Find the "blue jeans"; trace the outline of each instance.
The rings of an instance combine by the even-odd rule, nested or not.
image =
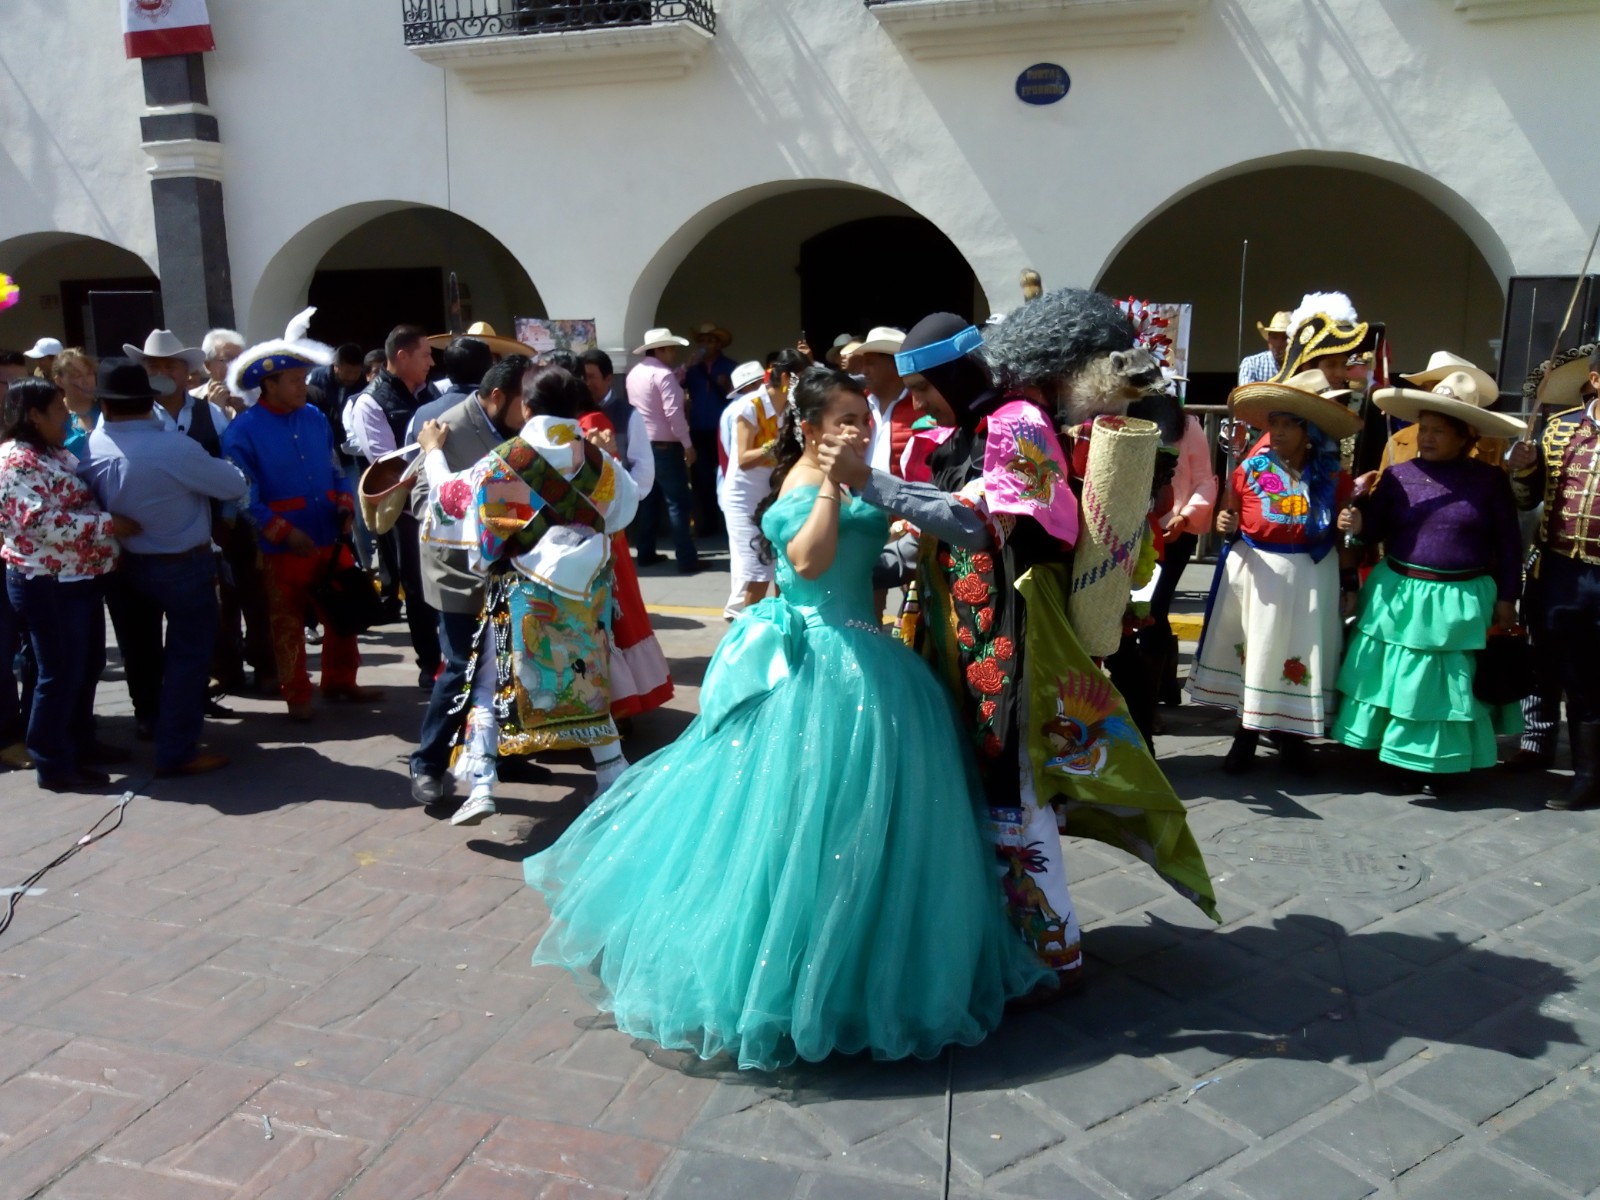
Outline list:
[[[24,684],[20,701],[17,656],[24,634],[21,621],[4,589],[0,589],[0,745],[8,745],[23,740],[25,725],[23,705],[31,702],[30,690]]]
[[[353,532],[357,561],[364,570],[372,570],[375,553],[375,535],[367,528],[358,503],[356,508]],[[351,462],[344,465],[345,475],[350,484],[352,493],[359,496],[360,479],[365,469],[364,463]]]
[[[38,671],[25,742],[41,779],[70,779],[80,765],[79,752],[93,741],[95,691],[105,660],[103,580],[96,578],[63,583],[52,576],[30,578],[8,568],[5,586],[12,606],[26,624]]]
[[[474,638],[479,621],[477,614],[438,612],[438,629],[443,668],[435,679],[422,724],[418,747],[411,757],[412,774],[436,777],[442,776],[448,765],[451,745],[463,719],[462,712],[451,712],[463,690]]]
[[[654,487],[639,505],[635,546],[641,560],[654,557],[661,504],[665,503],[672,528],[677,564],[680,571],[693,569],[699,564],[691,527],[692,503],[688,468],[683,447],[676,443],[665,445],[651,443],[657,472]]]
[[[218,618],[215,558],[208,545],[198,552],[180,556],[125,554],[120,569],[124,584],[140,616],[140,636],[149,637],[151,649],[159,653],[159,699],[155,708],[155,763],[157,770],[173,770],[191,761],[199,752]],[[166,624],[164,644],[162,637],[162,618]]]

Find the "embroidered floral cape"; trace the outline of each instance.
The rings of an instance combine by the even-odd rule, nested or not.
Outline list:
[[[75,456],[60,448],[45,453],[24,442],[12,441],[0,448],[0,554],[6,564],[30,575],[69,577],[103,575],[114,569],[119,549],[112,533],[112,516],[102,511],[89,488],[77,477]]]

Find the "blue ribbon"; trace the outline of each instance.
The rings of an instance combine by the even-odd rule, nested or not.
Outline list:
[[[898,373],[902,376],[920,373],[926,368],[940,365],[957,360],[982,346],[983,334],[976,326],[969,326],[949,338],[922,347],[896,352],[895,359]]]
[[[803,648],[807,620],[804,611],[780,598],[768,598],[746,609],[719,645],[707,667],[700,694],[703,737],[717,730],[735,711],[752,700],[769,693],[791,674]]]

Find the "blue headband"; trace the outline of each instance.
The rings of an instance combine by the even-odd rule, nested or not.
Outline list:
[[[896,352],[895,359],[897,371],[902,376],[920,373],[926,369],[954,361],[965,356],[982,345],[983,334],[976,326],[969,326],[950,338],[913,349]]]

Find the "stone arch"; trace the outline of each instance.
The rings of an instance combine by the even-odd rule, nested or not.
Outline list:
[[[25,349],[41,336],[53,336],[69,344],[86,344],[88,333],[81,308],[88,290],[108,289],[159,292],[159,282],[151,264],[139,254],[106,239],[67,231],[41,231],[19,235],[0,241],[0,270],[11,276],[22,290],[18,304],[0,314],[0,347]]]

